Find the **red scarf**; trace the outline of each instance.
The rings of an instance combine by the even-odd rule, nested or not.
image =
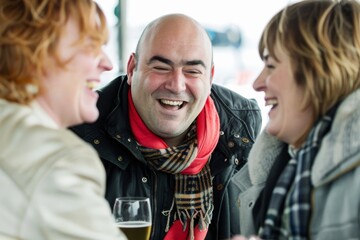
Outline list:
[[[207,99],[203,109],[199,114],[196,120],[198,148],[198,154],[189,167],[180,172],[181,174],[188,175],[194,175],[199,173],[207,163],[211,155],[217,144],[219,137],[220,126],[219,117],[213,101],[210,96]],[[155,149],[165,149],[169,147],[162,139],[149,130],[140,117],[136,110],[132,100],[131,92],[130,90],[128,95],[130,124],[132,131],[137,142],[144,147]],[[189,239],[189,227],[186,227],[186,231],[183,231],[184,228],[179,220],[176,220],[172,225],[165,238],[165,240],[179,239],[182,240]],[[204,239],[207,233],[207,229],[200,230],[196,226],[194,229],[194,239],[199,240]]]

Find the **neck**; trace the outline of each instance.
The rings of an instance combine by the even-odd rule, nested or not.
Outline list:
[[[49,104],[50,101],[49,101],[45,98],[43,96],[39,96],[36,100],[40,107],[44,109],[47,113],[56,123],[59,127],[63,128],[68,127],[61,123],[60,119],[56,113],[55,113],[53,109]]]
[[[164,142],[170,147],[179,146],[185,139],[187,132],[187,131],[179,135],[174,137],[164,138],[163,139]]]

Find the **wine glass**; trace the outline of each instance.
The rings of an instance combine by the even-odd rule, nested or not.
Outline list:
[[[115,221],[120,230],[126,235],[129,240],[149,240],[151,231],[151,218],[152,220],[150,202],[149,198],[143,197],[117,197],[113,209],[113,214],[115,218]]]

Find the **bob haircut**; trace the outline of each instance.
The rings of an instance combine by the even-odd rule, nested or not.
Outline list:
[[[314,112],[314,122],[323,115],[333,106],[355,90],[359,88],[360,83],[360,4],[354,0],[342,0],[338,1],[324,0],[305,0],[288,6],[283,9],[272,18],[265,28],[260,39],[258,50],[261,58],[263,59],[264,48],[268,49],[270,55],[276,60],[278,60],[274,51],[278,47],[284,50],[291,60],[290,64],[293,72],[293,75],[297,85],[304,88],[305,92],[303,100],[300,106],[304,109],[310,106]]]
[[[61,62],[58,56],[58,51],[57,46],[61,35],[67,22],[70,18],[75,20],[78,24],[80,33],[80,38],[75,44],[81,45],[86,38],[91,38],[91,44],[84,45],[84,48],[95,53],[100,51],[101,47],[108,39],[108,30],[105,15],[96,3],[92,0],[0,0],[0,98],[13,102],[24,104],[28,104],[39,94],[40,84],[38,79],[46,68],[49,57],[54,57],[58,65],[65,68],[66,62]]]

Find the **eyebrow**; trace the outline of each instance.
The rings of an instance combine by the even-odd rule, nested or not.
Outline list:
[[[175,65],[175,63],[169,59],[165,58],[161,56],[156,55],[152,57],[151,57],[149,61],[148,60],[148,64],[150,64],[156,61],[159,61],[166,64],[171,65]],[[206,68],[206,67],[205,63],[201,60],[191,60],[189,61],[183,61],[183,65],[193,66],[200,65]]]

